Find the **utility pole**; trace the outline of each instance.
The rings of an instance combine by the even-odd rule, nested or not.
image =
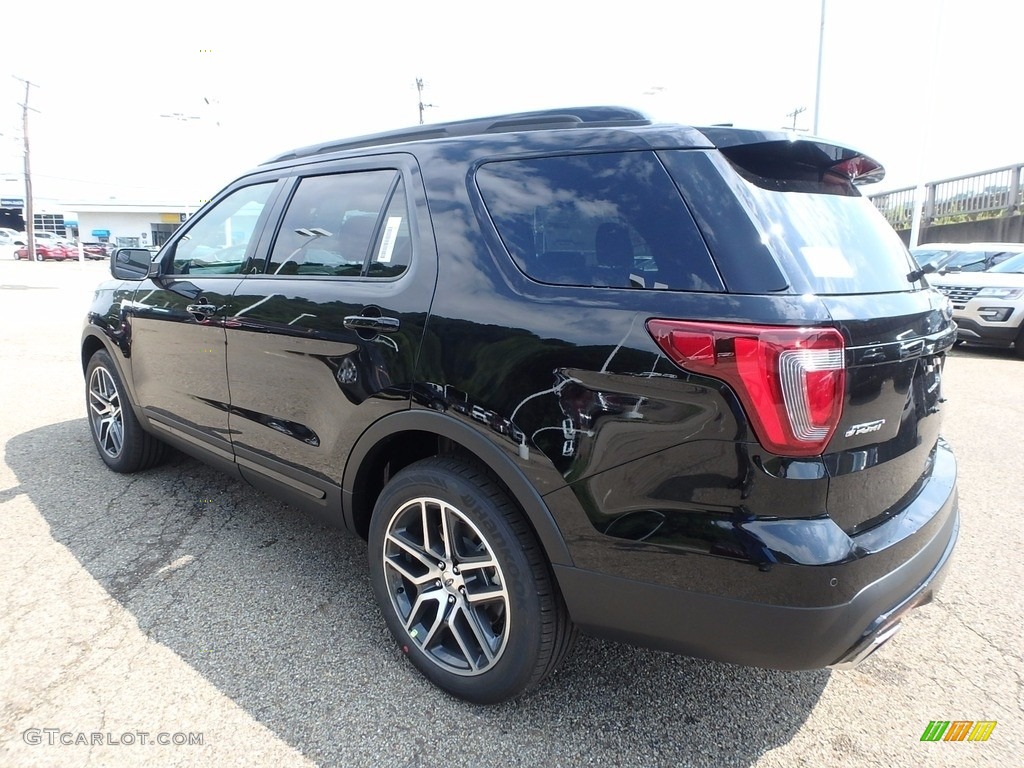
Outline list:
[[[806,107],[795,108],[792,112],[786,114],[786,116],[792,118],[792,126],[788,129],[795,132],[800,129],[797,128],[797,119],[799,115],[806,111]]]
[[[823,48],[825,27],[826,5],[826,0],[821,0],[821,4],[818,53],[815,96],[812,133],[817,137],[819,130],[819,120],[822,74]]]
[[[25,79],[14,76],[15,79],[25,83],[25,98],[22,104],[23,110],[24,171],[25,193],[25,203],[24,207],[28,255],[30,260],[40,260],[36,253],[34,234],[34,218],[30,162],[30,150],[28,121],[30,87],[39,87]]]
[[[422,78],[416,78],[416,85],[418,92],[419,124],[424,125],[424,112],[425,108],[432,108],[436,106],[432,104],[425,104],[423,101],[423,92],[424,84]]]

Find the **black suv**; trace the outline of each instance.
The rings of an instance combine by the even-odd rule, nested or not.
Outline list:
[[[426,677],[458,697],[481,703],[503,701],[535,686],[560,663],[579,630],[654,648],[750,665],[796,670],[855,664],[893,635],[906,611],[933,598],[957,537],[956,464],[940,435],[942,365],[955,336],[947,299],[927,286],[900,240],[854,184],[882,176],[879,164],[850,149],[788,134],[653,124],[633,110],[599,107],[519,114],[404,130],[307,147],[278,156],[223,189],[152,257],[147,250],[122,249],[111,257],[114,280],[99,287],[81,340],[89,419],[100,457],[115,471],[132,472],[155,464],[167,443],[367,538],[372,589],[397,644]]]

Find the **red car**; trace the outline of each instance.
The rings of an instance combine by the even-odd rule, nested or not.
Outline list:
[[[42,260],[56,260],[63,261],[69,257],[65,247],[59,244],[45,244],[37,243],[35,246],[35,251],[38,257]],[[14,255],[15,259],[24,259],[29,260],[28,246],[22,246],[15,250]]]
[[[109,257],[109,250],[107,245],[100,243],[83,243],[83,250],[85,259],[94,260],[102,260]]]

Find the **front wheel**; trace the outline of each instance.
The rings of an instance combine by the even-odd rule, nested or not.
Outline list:
[[[445,691],[473,703],[490,704],[508,700],[538,685],[560,662],[575,640],[575,630],[542,550],[523,515],[501,487],[481,469],[454,458],[430,458],[406,467],[389,482],[377,501],[369,531],[369,562],[372,587],[391,633],[419,671]]]
[[[112,359],[104,349],[93,353],[86,370],[86,389],[87,411],[92,437],[101,458],[111,470],[122,473],[131,473],[153,466],[164,456],[165,448],[163,443],[143,430],[128,400],[126,390]]]

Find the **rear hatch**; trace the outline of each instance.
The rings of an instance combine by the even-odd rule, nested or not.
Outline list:
[[[854,183],[881,178],[881,166],[854,150],[825,143],[729,129],[704,130],[720,151],[661,152],[661,156],[693,211],[730,293],[812,297],[822,304],[838,333],[781,336],[776,351],[758,352],[766,383],[757,386],[777,392],[773,414],[764,415],[766,398],[741,372],[730,381],[724,359],[740,360],[743,354],[735,335],[738,325],[711,326],[710,347],[727,353],[718,357],[693,338],[676,343],[683,356],[696,355],[682,367],[727,379],[736,391],[761,443],[778,456],[822,457],[829,476],[827,512],[849,534],[872,528],[900,510],[916,495],[930,474],[942,417],[941,375],[945,354],[956,336],[947,299],[926,285],[901,240]],[[799,325],[802,318],[782,313],[765,325]],[[772,418],[782,425],[773,436]]]

